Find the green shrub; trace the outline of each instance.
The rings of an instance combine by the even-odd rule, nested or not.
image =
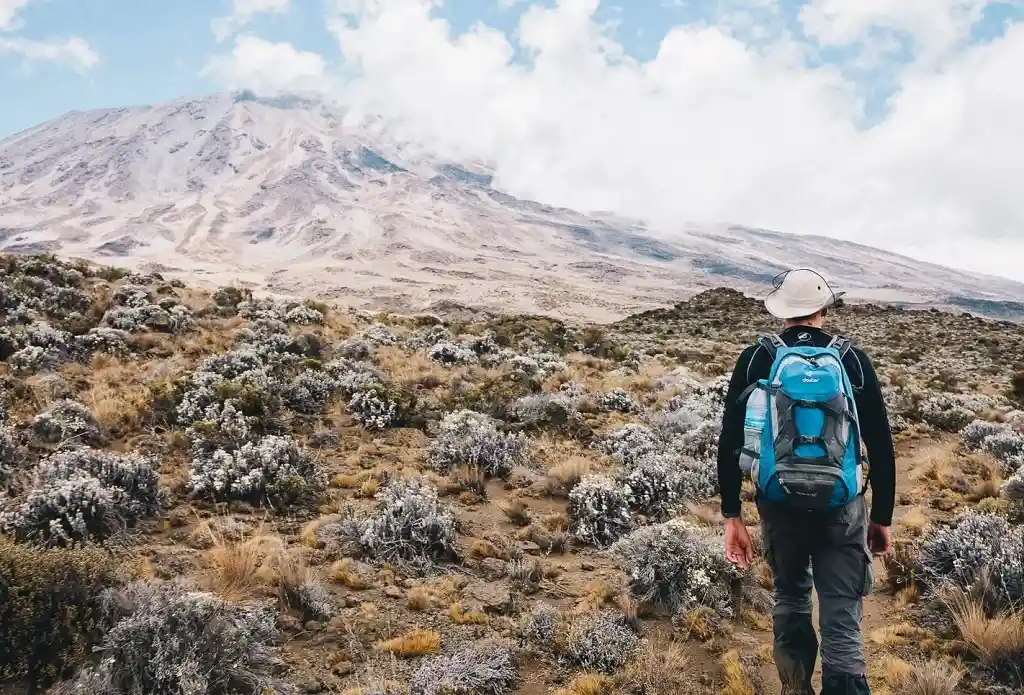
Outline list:
[[[70,675],[86,658],[102,636],[103,624],[100,594],[106,588],[120,583],[117,565],[109,553],[99,550],[32,549],[5,539],[0,541],[0,680],[23,680],[34,686],[43,686]]]

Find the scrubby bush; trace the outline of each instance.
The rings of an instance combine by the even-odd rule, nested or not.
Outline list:
[[[44,686],[67,675],[90,655],[92,648],[99,640],[105,625],[101,596],[104,590],[117,585],[120,580],[116,563],[110,555],[99,550],[34,549],[0,538],[0,681],[25,681],[32,686]]]
[[[1012,476],[1010,476],[1001,487],[1001,495],[1012,502],[1019,503],[1024,502],[1024,463]]]
[[[434,344],[427,349],[427,356],[432,360],[445,365],[467,364],[476,361],[477,355],[473,350],[465,346],[445,341]]]
[[[356,338],[344,341],[335,346],[333,354],[340,358],[355,361],[362,361],[370,359],[373,353],[373,349],[367,341]]]
[[[9,427],[4,425],[0,425],[0,491],[6,485],[14,473],[16,464],[18,457],[18,441],[15,431]]]
[[[733,584],[743,576],[724,556],[724,541],[711,531],[697,526],[681,519],[673,519],[666,522],[637,529],[621,539],[609,549],[628,576],[631,594],[640,601],[663,606],[676,613],[705,605],[723,616],[730,616],[734,613],[733,596]]]
[[[81,473],[68,478],[41,483],[29,491],[24,502],[0,512],[0,529],[17,540],[41,547],[77,547],[104,540],[118,531],[123,526],[116,491],[104,486],[94,477]]]
[[[611,478],[601,475],[587,475],[570,491],[568,509],[569,531],[579,541],[601,547],[606,546],[616,541],[620,536],[631,528],[632,522],[628,507],[628,500],[622,488]]]
[[[530,642],[548,648],[554,647],[562,622],[562,614],[559,609],[545,602],[537,602],[529,612],[522,617],[522,636]]]
[[[485,414],[465,410],[447,414],[440,424],[438,437],[433,441],[428,457],[430,464],[439,471],[449,471],[455,467],[464,465],[478,468],[488,476],[506,477],[515,466],[523,464],[527,461],[527,440],[522,434],[503,433],[498,430],[496,421]]]
[[[651,518],[660,520],[670,515],[684,500],[684,486],[682,473],[666,458],[652,456],[644,459],[634,468],[625,473],[622,480],[623,491],[630,507]]]
[[[82,448],[56,454],[37,465],[31,488],[21,504],[11,504],[0,513],[0,527],[17,540],[44,547],[58,546],[69,547],[104,541],[120,529],[133,526],[138,520],[155,515],[162,507],[158,474],[147,460],[135,455],[123,455]]]
[[[348,413],[366,429],[377,431],[384,430],[394,422],[396,417],[397,404],[390,396],[387,389],[383,384],[376,383],[368,388],[356,391],[350,398],[347,404]]]
[[[617,412],[628,413],[637,412],[642,409],[628,392],[621,388],[615,388],[610,391],[599,395],[597,400],[597,404],[600,409],[607,412]]]
[[[293,687],[279,681],[272,673],[282,665],[274,650],[276,612],[269,606],[232,604],[210,594],[187,590],[173,583],[135,583],[109,596],[106,603],[113,626],[103,637],[100,647],[101,660],[94,666],[88,666],[72,681],[60,684],[54,695],[132,695],[140,693],[174,693],[182,695],[234,695],[238,693],[294,693]]]
[[[292,437],[267,435],[252,441],[246,442],[234,450],[219,449],[210,453],[194,451],[187,489],[194,495],[219,501],[240,500],[258,504],[266,503],[277,509],[284,509],[291,505],[310,503],[326,488],[326,475],[309,455]]]
[[[46,443],[60,443],[74,440],[78,443],[87,443],[95,441],[99,435],[99,427],[94,417],[87,407],[78,401],[64,399],[54,403],[34,418],[32,425],[33,431],[40,440]]]
[[[514,689],[518,680],[518,671],[513,652],[508,647],[496,642],[486,642],[481,644],[465,647],[449,655],[440,655],[425,659],[412,676],[409,686],[409,695],[502,695]]]
[[[313,370],[305,370],[292,379],[290,383],[284,388],[283,397],[288,407],[297,412],[305,414],[322,413],[339,389],[337,382],[324,372]]]
[[[41,462],[37,468],[37,481],[44,483],[71,479],[80,474],[86,474],[95,478],[105,487],[115,489],[122,516],[137,519],[157,514],[163,505],[159,485],[159,475],[152,462],[137,454],[121,454],[86,448],[78,449],[57,453]]]
[[[386,326],[382,324],[376,323],[370,326],[362,332],[361,339],[376,347],[394,346],[398,341],[396,335]]]
[[[993,423],[980,420],[974,420],[960,430],[961,438],[968,449],[988,453],[1000,463],[1004,475],[1011,475],[1024,465],[1024,427],[1018,428],[1009,424]]]
[[[87,359],[97,352],[120,358],[127,357],[131,353],[127,343],[127,336],[125,332],[113,328],[103,327],[96,327],[91,329],[86,333],[75,338],[75,351],[80,359]]]
[[[577,616],[571,622],[568,629],[565,657],[567,661],[586,670],[610,674],[619,670],[630,658],[641,644],[641,640],[632,629],[625,625],[622,616],[607,610]]]
[[[453,511],[440,502],[435,488],[423,479],[393,481],[377,493],[377,512],[366,518],[358,518],[349,510],[339,522],[326,525],[317,531],[317,535],[329,553],[346,556],[360,556],[412,570],[426,571],[436,562],[457,559],[457,522]]]
[[[966,509],[957,514],[950,524],[933,526],[926,529],[920,543],[918,554],[918,574],[925,584],[933,589],[939,588],[948,583],[960,589],[972,589],[978,581],[991,578],[993,570],[997,575],[1004,570],[1010,576],[1021,567],[1022,557],[1012,557],[1013,551],[1021,550],[1020,537],[1022,532],[1020,527],[1012,527],[1004,517],[990,513],[979,512],[973,509]]]
[[[325,317],[323,313],[317,309],[306,305],[300,305],[289,310],[285,315],[285,322],[303,325],[323,325],[325,322]]]

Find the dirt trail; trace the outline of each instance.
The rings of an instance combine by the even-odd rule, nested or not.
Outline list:
[[[949,437],[935,440],[900,442],[897,447],[897,501],[894,513],[893,527],[897,526],[901,518],[912,508],[908,505],[901,505],[899,500],[900,492],[911,489],[918,482],[921,472],[934,460],[951,456],[956,446],[956,438]],[[885,571],[880,558],[875,558],[873,563],[876,588],[864,601],[863,609],[862,632],[868,663],[884,655],[884,648],[872,643],[869,638],[873,631],[893,623],[893,603],[891,597],[879,591],[878,586],[885,576]],[[766,687],[764,695],[780,695],[781,689],[774,666],[770,664],[761,669]],[[821,664],[819,656],[813,681],[816,693],[821,690]],[[817,595],[815,591],[812,595],[813,607],[813,620],[817,631],[818,609]],[[763,644],[771,644],[771,632],[761,634]],[[876,691],[880,685],[871,681],[872,692]]]

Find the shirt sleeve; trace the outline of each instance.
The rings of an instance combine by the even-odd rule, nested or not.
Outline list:
[[[869,481],[872,493],[871,520],[886,527],[891,525],[895,501],[896,472],[894,443],[885,403],[875,369],[870,359],[862,351],[856,350],[863,376],[863,387],[855,396],[860,424],[861,435],[870,460]]]
[[[741,510],[740,495],[742,483],[742,472],[739,466],[739,451],[743,444],[743,429],[745,413],[745,406],[736,402],[748,385],[746,375],[749,364],[756,347],[750,346],[743,351],[737,361],[727,390],[721,430],[718,442],[717,467],[722,506],[721,511],[724,517],[738,516]]]

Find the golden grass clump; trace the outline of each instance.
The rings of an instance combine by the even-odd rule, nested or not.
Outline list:
[[[408,658],[436,653],[440,649],[441,637],[436,631],[420,628],[416,628],[406,633],[377,643],[376,648],[402,658]]]

